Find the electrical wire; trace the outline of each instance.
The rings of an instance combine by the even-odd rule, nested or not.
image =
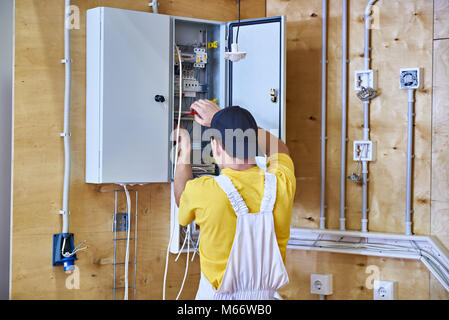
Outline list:
[[[60,134],[64,141],[64,175],[63,188],[62,209],[60,212],[62,216],[63,223],[62,230],[63,235],[69,233],[69,202],[70,192],[71,170],[71,141],[70,124],[71,118],[70,114],[71,110],[71,98],[72,70],[71,47],[71,31],[67,21],[70,21],[70,13],[71,1],[67,0],[65,2],[64,37],[64,58],[61,62],[65,64],[65,83],[64,106],[64,131]]]
[[[174,173],[175,177],[177,166],[178,155],[179,147],[179,141],[180,123],[182,107],[182,88],[183,90],[182,81],[182,54],[178,46],[176,46],[176,54],[178,55],[179,67],[179,75],[180,73],[179,82],[179,104],[178,117],[177,132],[176,141],[175,154]],[[166,284],[169,258],[170,248],[173,239],[173,235],[175,230],[176,222],[173,222],[172,230],[171,230],[169,242],[167,248],[166,254],[166,258],[163,282],[163,300],[167,299],[166,298]]]
[[[198,234],[198,239],[196,243],[194,245],[194,253],[193,253],[191,261],[193,262],[195,257],[196,253],[199,252],[199,245],[201,233]]]
[[[238,44],[239,32],[241,17],[241,7],[240,5],[241,1],[239,0],[238,3],[238,25],[236,39],[236,44]]]
[[[180,290],[177,295],[176,300],[178,300],[182,292],[187,276],[189,264],[189,260],[190,244],[190,223],[187,227],[187,231],[186,235],[187,241],[187,249],[186,266],[184,276]],[[180,252],[182,252],[181,250]]]
[[[371,252],[375,252],[413,254],[420,256],[420,259],[426,261],[440,277],[445,283],[448,288],[449,286],[449,278],[447,275],[449,271],[432,253],[427,250],[420,248],[415,244],[415,248],[411,248],[406,246],[393,244],[377,243],[359,243],[338,241],[313,239],[296,239],[294,238],[289,241],[289,247],[293,248],[296,247],[303,247],[307,248],[314,247],[318,248],[339,249],[355,250],[362,249]],[[311,244],[306,242],[314,242]]]
[[[82,247],[81,247],[86,241],[81,242],[78,246],[74,248],[72,252],[64,252],[64,250],[66,242],[66,238],[64,236],[63,241],[61,248],[61,255],[66,258],[68,257],[72,257],[74,255],[78,252],[88,249],[88,246]]]
[[[184,249],[185,245],[186,244],[189,237],[187,236],[189,235],[188,228],[190,225],[188,225],[186,229],[184,240],[184,241],[180,249],[176,258],[175,257],[175,262],[177,262],[181,254]]]
[[[174,172],[174,176],[176,173],[178,156],[179,148],[180,125],[182,106],[182,101],[183,82],[182,75],[183,71],[182,62],[182,54],[178,46],[176,46],[177,53],[179,61],[179,74],[180,72],[179,81],[179,105],[178,118],[177,129],[176,142]]]
[[[125,287],[124,300],[128,300],[128,291],[129,285],[128,281],[129,265],[129,244],[130,240],[131,218],[131,204],[130,195],[128,190],[126,184],[123,185],[126,196],[127,204],[127,240],[126,245],[125,266]]]

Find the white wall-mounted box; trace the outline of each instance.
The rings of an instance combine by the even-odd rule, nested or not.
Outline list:
[[[359,91],[363,88],[361,87],[377,90],[377,70],[373,70],[369,69],[371,70],[356,70],[354,73],[354,87],[355,91]]]
[[[397,282],[393,281],[374,280],[373,295],[373,299],[376,300],[396,300],[397,298]]]
[[[311,294],[326,295],[331,295],[333,292],[333,281],[332,274],[311,274],[311,284],[310,282],[311,290]]]
[[[423,84],[423,69],[418,67],[419,68],[401,68],[400,71],[400,89],[418,89],[422,88]]]
[[[207,51],[207,60],[203,60],[207,71],[207,78],[208,99],[217,99],[219,106],[239,105],[249,110],[254,116],[260,127],[277,132],[279,137],[285,141],[285,65],[286,61],[285,42],[285,18],[275,17],[241,21],[239,35],[239,49],[248,53],[247,58],[237,63],[224,60],[224,54],[236,36],[238,22],[219,22],[110,8],[101,7],[87,10],[86,131],[86,183],[134,183],[167,182],[174,176],[170,155],[173,144],[170,137],[178,107],[178,98],[175,88],[175,46],[184,46],[188,42],[198,38],[196,33],[199,28],[207,30],[207,42],[217,42],[218,47]],[[271,101],[270,92],[274,88],[278,94],[276,101]],[[156,96],[164,98],[162,103]]]
[[[169,180],[169,125],[170,113],[168,103],[159,103],[154,100],[155,95],[162,95],[168,98],[170,87],[170,17],[163,15],[151,15],[147,13],[109,8],[98,8],[87,11],[86,64],[87,69],[86,90],[86,183],[131,183],[164,182]]]
[[[353,160],[356,161],[376,161],[376,147],[377,145],[375,141],[368,140],[366,141],[360,140],[362,141],[354,141],[353,146]]]

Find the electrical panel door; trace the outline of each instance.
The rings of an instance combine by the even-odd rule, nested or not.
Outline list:
[[[169,128],[170,114],[169,110],[170,94],[170,57],[171,53],[170,16],[110,8],[100,7],[87,11],[87,51],[86,142],[86,183],[132,183],[165,182],[169,181]]]
[[[228,26],[228,49],[239,33],[238,40],[239,51],[247,52],[246,58],[234,63],[229,61],[228,72],[228,99],[229,105],[238,105],[249,110],[255,118],[258,125],[285,141],[285,67],[286,63],[285,46],[285,17],[271,17],[258,19],[241,21],[240,26],[238,22],[231,22]]]

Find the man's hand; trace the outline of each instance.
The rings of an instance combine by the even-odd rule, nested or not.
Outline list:
[[[179,139],[178,144],[179,142],[178,151],[178,164],[190,164],[191,147],[190,136],[187,130],[180,126],[179,133]],[[176,139],[177,135],[177,125],[176,128],[173,133],[174,135],[174,139]]]
[[[184,190],[186,185],[189,180],[193,179],[192,171],[190,163],[191,147],[190,136],[187,130],[180,126],[179,132],[178,149],[178,157],[175,175],[174,180],[174,190],[175,200],[178,207],[179,205],[181,196]],[[176,140],[178,132],[176,128],[173,133]]]
[[[210,127],[212,119],[215,114],[216,113],[222,109],[217,105],[209,100],[202,99],[193,103],[190,107],[191,111],[195,111],[198,115],[195,115],[195,121],[199,123],[201,125],[206,127]]]

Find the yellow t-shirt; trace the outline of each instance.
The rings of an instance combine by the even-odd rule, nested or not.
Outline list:
[[[221,283],[227,264],[235,234],[236,226],[236,215],[225,193],[216,182],[213,177],[204,176],[188,181],[180,200],[179,213],[179,223],[185,226],[194,221],[200,228],[200,243],[199,248],[201,269],[204,275],[217,290]],[[276,237],[282,257],[285,261],[286,246],[290,235],[290,226],[293,201],[296,188],[296,182],[293,162],[287,154],[275,154],[267,159],[267,171],[276,175],[277,179],[277,195],[273,213]],[[247,205],[250,213],[258,213],[264,192],[264,179],[263,170],[257,167],[242,171],[238,171],[227,168],[221,172],[229,177]]]

